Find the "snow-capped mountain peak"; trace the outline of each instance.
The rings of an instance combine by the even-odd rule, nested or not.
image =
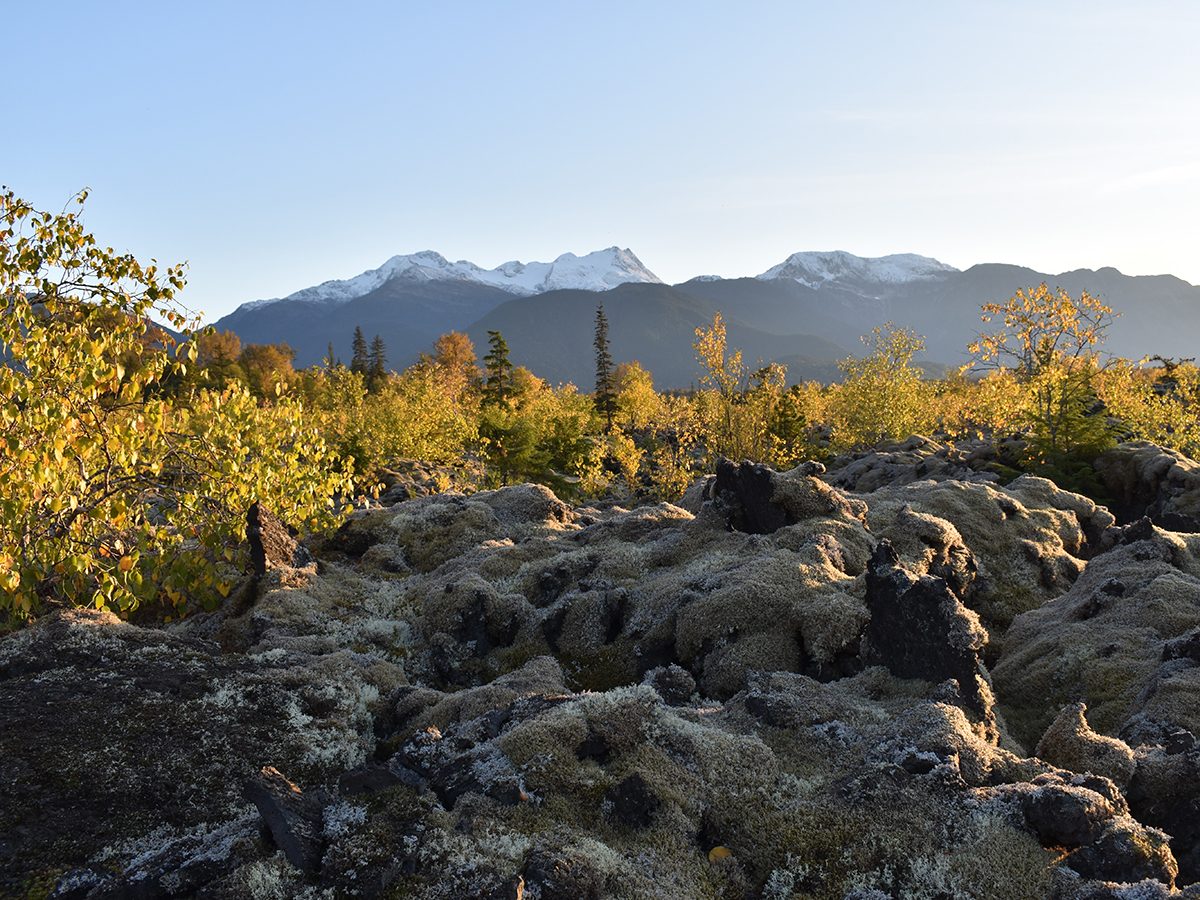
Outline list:
[[[381,266],[345,280],[333,280],[287,295],[281,300],[325,303],[342,303],[370,293],[387,283],[397,279],[414,282],[445,281],[463,281],[495,287],[516,295],[527,295],[562,289],[604,291],[628,282],[661,283],[660,279],[644,266],[631,250],[614,246],[580,256],[566,252],[550,263],[509,261],[493,269],[486,269],[466,260],[452,262],[432,250],[391,257]],[[244,304],[244,308],[254,308],[281,301],[273,298]]]
[[[930,280],[959,270],[934,259],[914,254],[897,254],[866,259],[844,251],[817,252],[809,251],[792,254],[782,263],[757,276],[759,280],[791,279],[816,290],[829,282],[845,282],[876,285],[896,285],[917,281]]]
[[[608,290],[620,284],[632,282],[647,283],[662,283],[658,277],[648,270],[630,249],[613,246],[606,249],[579,256],[569,252],[559,256],[549,265],[534,292],[562,289],[577,289],[599,291]],[[527,273],[546,264],[532,263],[524,268]]]

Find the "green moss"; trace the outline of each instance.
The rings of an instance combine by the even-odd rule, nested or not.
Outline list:
[[[26,880],[20,889],[23,900],[46,900],[52,893],[59,880],[70,869],[52,868],[32,875]]]
[[[604,691],[638,682],[633,654],[627,642],[620,641],[613,644],[598,648],[594,653],[577,652],[560,654],[559,659],[562,664],[568,687],[575,691]]]

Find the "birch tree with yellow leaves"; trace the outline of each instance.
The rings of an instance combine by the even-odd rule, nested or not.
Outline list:
[[[177,340],[158,320],[179,331],[195,324],[175,299],[184,285],[184,268],[146,263],[98,244],[79,219],[86,192],[60,213],[40,212],[5,188],[0,193],[0,480],[6,486],[0,499],[0,619],[21,621],[49,605],[88,605],[127,613],[146,601],[163,601],[173,614],[219,602],[242,572],[245,511],[259,499],[297,528],[319,529],[333,525],[341,517],[335,496],[350,490],[349,466],[329,452],[320,434],[305,423],[299,403],[285,400],[263,407],[240,385],[218,393],[202,389],[175,400],[167,387],[196,357],[195,343]]]

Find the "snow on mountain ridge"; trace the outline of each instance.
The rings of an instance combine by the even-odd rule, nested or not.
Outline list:
[[[844,251],[819,252],[807,251],[792,254],[782,263],[757,276],[759,280],[791,279],[816,290],[827,282],[852,280],[874,284],[892,285],[930,279],[959,270],[935,259],[914,254],[895,254],[867,259]]]
[[[381,266],[345,280],[333,280],[298,291],[285,297],[246,303],[242,308],[250,309],[283,301],[301,301],[325,303],[342,303],[367,294],[396,278],[418,281],[461,280],[495,287],[517,295],[527,295],[562,289],[604,291],[628,282],[662,283],[660,279],[644,266],[631,250],[614,246],[580,256],[567,252],[548,263],[511,261],[489,270],[465,260],[451,262],[437,252],[429,250],[391,257]]]

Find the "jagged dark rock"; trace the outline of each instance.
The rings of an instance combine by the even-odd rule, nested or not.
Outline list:
[[[264,767],[257,776],[247,781],[244,790],[245,797],[254,803],[273,841],[284,853],[289,862],[305,873],[314,873],[319,869],[323,848],[322,819],[322,798],[307,795],[274,767]]]
[[[845,497],[830,488],[815,476],[824,468],[807,462],[786,473],[779,473],[762,464],[746,461],[736,464],[723,457],[717,464],[716,476],[708,491],[731,529],[751,534],[768,534],[811,517],[841,513],[857,514]]]
[[[774,472],[764,465],[747,462],[736,464],[725,458],[718,462],[715,483],[711,492],[724,511],[731,528],[753,534],[769,534],[788,524],[787,514],[781,506],[774,502]]]
[[[310,552],[298,542],[278,518],[259,502],[255,502],[249,508],[247,515],[247,537],[253,569],[256,576],[261,578],[270,570],[281,567],[297,568],[309,565],[313,562]]]
[[[1166,834],[1136,827],[1127,822],[1112,821],[1094,841],[1068,855],[1065,860],[1066,865],[1086,878],[1125,884],[1150,880],[1159,882],[1168,887],[1173,886],[1179,869],[1168,848]]]
[[[1128,798],[1131,811],[1138,820],[1161,829],[1171,836],[1170,845],[1178,864],[1181,880],[1185,883],[1200,882],[1200,749],[1193,743],[1185,750],[1169,747],[1144,751],[1128,789]]]
[[[982,664],[982,653],[988,637],[975,615],[964,607],[943,579],[931,576],[916,577],[898,565],[899,557],[886,539],[877,546],[868,565],[866,601],[871,617],[863,636],[862,657],[867,664],[884,666],[895,675],[904,678],[920,678],[938,683],[948,678],[956,680],[969,707],[979,715],[991,719],[993,705],[988,675]]]
[[[647,673],[642,682],[654,688],[667,704],[678,706],[688,703],[696,692],[696,682],[691,673],[679,666],[673,664],[668,666],[656,668]]]
[[[338,778],[338,791],[345,796],[352,796],[376,793],[403,784],[418,786],[421,778],[414,773],[412,778],[406,778],[389,767],[376,765],[353,770],[345,773]]]
[[[1058,784],[1048,784],[1029,792],[1022,797],[1022,808],[1028,823],[1044,845],[1073,848],[1089,844],[1100,836],[1117,812],[1104,796],[1086,789]]]
[[[1164,661],[1179,659],[1186,659],[1200,665],[1200,627],[1185,635],[1169,640],[1164,644],[1162,657]]]
[[[554,845],[536,845],[527,859],[524,875],[527,886],[537,891],[537,896],[543,900],[601,900],[608,894],[605,878],[594,861],[584,854],[572,851],[558,842]]]

